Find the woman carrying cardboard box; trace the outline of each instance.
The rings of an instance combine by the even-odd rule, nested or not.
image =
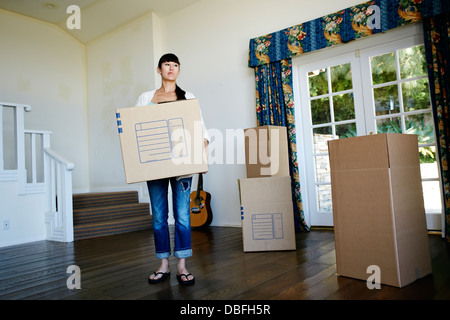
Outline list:
[[[187,285],[195,283],[195,278],[186,268],[186,258],[192,257],[191,240],[190,213],[190,193],[192,176],[183,176],[150,181],[147,182],[151,203],[156,256],[161,260],[161,265],[159,269],[152,274],[148,278],[149,283],[158,283],[170,277],[169,263],[168,259],[171,253],[170,240],[168,222],[168,185],[171,184],[173,201],[173,210],[175,222],[175,241],[174,256],[179,258],[177,269],[177,278],[180,284]],[[159,61],[157,70],[161,77],[162,84],[159,89],[143,93],[139,98],[136,106],[142,106],[188,99],[195,99],[194,95],[181,89],[176,83],[180,70],[180,62],[176,55],[170,53],[162,56]],[[206,148],[209,142],[209,137],[202,119],[204,143]]]

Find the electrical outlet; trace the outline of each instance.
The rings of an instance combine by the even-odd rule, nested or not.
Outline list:
[[[4,222],[3,220],[3,230],[9,230],[10,228],[10,222],[9,220],[5,220]]]

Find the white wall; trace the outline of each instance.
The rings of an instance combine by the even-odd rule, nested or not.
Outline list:
[[[2,182],[0,185],[0,201],[1,205],[0,212],[0,247],[9,246],[24,243],[45,240],[46,236],[45,218],[44,214],[35,214],[38,212],[44,212],[44,196],[41,194],[36,194],[17,197],[17,182]],[[9,222],[9,230],[4,230],[2,224],[7,221]]]
[[[53,149],[65,158],[69,159],[75,163],[74,188],[89,188],[87,141],[86,85],[85,64],[85,47],[58,27],[19,15],[0,10],[0,39],[1,43],[0,58],[0,101],[5,102],[29,104],[33,110],[25,115],[25,129],[46,130],[53,132],[51,140]]]
[[[89,118],[89,153],[90,175],[90,191],[96,191],[128,188],[125,181],[120,145],[115,114],[115,109],[135,106],[139,95],[145,91],[152,90],[155,85],[154,71],[153,34],[153,14],[149,14],[87,45],[88,100]]]

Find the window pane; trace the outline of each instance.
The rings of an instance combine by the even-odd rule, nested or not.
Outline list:
[[[310,96],[313,97],[322,95],[328,93],[328,80],[327,73],[326,69],[319,69],[308,73],[309,79],[309,84]]]
[[[374,98],[376,114],[377,116],[382,115],[391,114],[400,112],[398,97],[398,89],[397,85],[391,85],[374,89]]]
[[[388,82],[397,80],[396,72],[396,68],[395,57],[394,52],[386,54],[373,57],[371,57],[372,80],[374,85]]]
[[[431,108],[430,103],[429,87],[428,83],[428,79],[422,79],[414,81],[409,81],[402,84],[402,89],[404,109],[406,112],[411,111]]]
[[[326,156],[316,156],[315,159],[316,178],[316,182],[321,183],[325,182],[329,182],[331,181],[330,176],[330,172],[329,159],[328,155]]]
[[[329,102],[329,98],[319,98],[321,99],[311,100],[311,111],[312,123],[313,125],[327,123],[331,122],[330,107]]]
[[[351,67],[350,62],[346,64],[340,65],[330,68],[331,80],[332,92],[338,92],[352,89],[352,78]]]
[[[329,140],[333,140],[332,130],[332,126],[328,126],[326,127],[317,128],[313,129],[314,149],[315,154],[316,153],[328,153],[328,147],[327,143]]]
[[[422,179],[438,179],[439,175],[438,170],[437,163],[435,160],[434,162],[426,163],[421,163],[420,165],[421,175]]]
[[[349,94],[344,94],[338,95],[333,97],[334,113],[335,122],[336,121],[342,121],[355,119],[355,114],[353,94],[351,93],[347,93]]]
[[[442,209],[441,194],[439,181],[423,181],[422,184],[423,189],[424,199],[425,212],[430,213],[441,213]]]
[[[338,125],[336,125],[336,134],[338,137],[340,139],[352,137],[356,137],[357,135],[357,131],[355,122],[350,124]]]
[[[406,131],[405,133],[418,135],[419,144],[431,143],[435,143],[435,136],[433,128],[433,118],[431,113],[425,113],[421,114],[412,115],[405,117],[405,127]]]
[[[424,45],[419,45],[421,46],[417,46],[399,50],[399,54],[400,70],[401,78],[404,79],[412,77],[418,77],[427,75],[426,62]]]
[[[402,133],[401,121],[400,117],[394,117],[386,119],[381,119],[377,120],[377,133]]]
[[[434,168],[432,172],[430,168],[425,171],[426,172],[426,176],[424,176],[425,173],[422,174],[422,178],[438,178],[438,174],[436,158],[436,147],[434,146],[429,146],[427,147],[419,147],[419,154],[421,166],[424,165],[424,166],[429,164],[431,166],[432,164],[435,169]]]
[[[332,211],[331,189],[331,185],[319,185],[317,187],[318,203],[319,211],[330,212]]]

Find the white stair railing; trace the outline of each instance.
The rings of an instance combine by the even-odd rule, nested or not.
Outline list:
[[[74,168],[74,164],[60,156],[50,148],[50,131],[24,130],[24,113],[31,111],[31,107],[27,105],[0,102],[0,181],[18,181],[18,195],[23,195],[40,193],[45,194],[45,222],[47,226],[47,239],[52,241],[69,242],[73,241],[72,172]],[[13,113],[8,115],[12,118],[13,125],[4,129],[4,108],[13,108]],[[5,169],[4,154],[8,154],[8,169]],[[5,133],[8,137],[8,146],[3,145]],[[15,149],[13,154],[11,149]]]
[[[45,172],[45,179],[47,186],[45,204],[45,220],[47,224],[47,239],[50,240],[64,242],[70,242],[74,241],[73,222],[72,180],[72,172],[74,169],[74,164],[58,155],[53,150],[49,148],[49,144],[45,144],[44,148],[45,154],[44,158]]]

